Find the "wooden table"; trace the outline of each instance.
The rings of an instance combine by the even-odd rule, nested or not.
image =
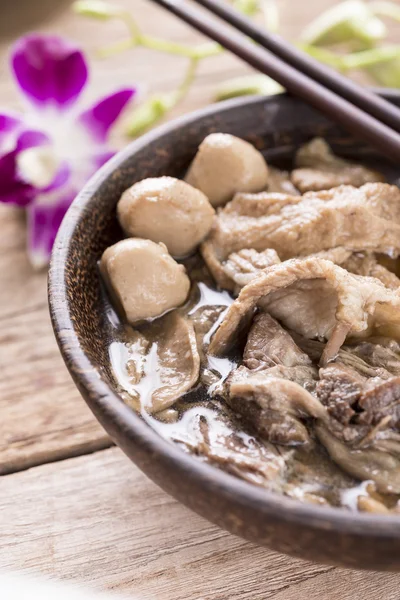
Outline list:
[[[155,486],[115,447],[94,419],[76,390],[59,355],[48,317],[45,273],[34,273],[25,256],[25,217],[13,208],[0,206],[0,474],[0,569],[20,569],[83,582],[95,588],[134,592],[144,599],[182,600],[263,599],[373,600],[378,595],[381,600],[399,600],[400,576],[349,571],[298,561],[254,546],[222,531],[180,505]],[[116,40],[123,32],[122,24],[90,22],[71,14],[69,2],[48,0],[2,1],[1,36],[0,50],[4,59],[11,39],[24,31],[34,29],[66,35],[79,41],[92,59],[92,85],[88,98],[123,84],[139,82],[150,91],[172,90],[181,77],[183,61],[178,58],[141,50],[103,61],[95,58],[95,50],[100,44]],[[189,96],[174,115],[204,106],[211,98],[216,84],[226,78],[246,72],[246,67],[226,54],[201,65],[199,76]],[[196,37],[190,29],[146,2],[139,0],[125,0],[145,30],[181,41],[193,41]],[[284,34],[293,38],[315,13],[332,4],[333,0],[279,0]],[[16,107],[17,97],[3,60],[0,69],[1,104]]]

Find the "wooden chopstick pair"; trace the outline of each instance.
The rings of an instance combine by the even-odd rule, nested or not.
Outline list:
[[[194,0],[199,4],[236,29],[232,29],[211,18],[205,13],[187,4],[182,0],[152,0],[157,4],[166,9],[224,47],[262,73],[271,77],[293,94],[299,97],[360,138],[370,143],[395,162],[400,163],[400,109],[367,89],[361,87],[298,50],[276,35],[269,33],[228,5],[220,0]]]

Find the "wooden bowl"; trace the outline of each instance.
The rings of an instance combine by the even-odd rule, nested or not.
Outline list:
[[[203,137],[212,132],[227,132],[249,140],[270,159],[280,161],[293,154],[297,146],[316,135],[324,136],[343,154],[371,155],[365,145],[359,145],[319,114],[301,102],[287,95],[279,95],[267,99],[256,97],[229,101],[181,118],[138,139],[108,162],[88,183],[70,208],[56,239],[49,276],[49,302],[54,331],[65,362],[80,392],[97,418],[112,438],[142,471],[167,492],[196,512],[234,534],[281,552],[320,562],[356,568],[400,571],[400,517],[355,513],[343,509],[329,508],[306,504],[272,493],[240,480],[189,455],[163,439],[120,399],[113,384],[108,353],[110,332],[97,264],[103,250],[122,237],[115,215],[115,206],[122,192],[133,183],[146,177],[166,175],[182,176]],[[400,95],[392,92],[388,96],[400,106]],[[388,173],[393,180],[399,172],[389,168]]]

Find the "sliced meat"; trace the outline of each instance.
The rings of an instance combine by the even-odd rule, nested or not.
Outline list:
[[[228,256],[245,248],[252,248],[260,252],[270,247],[276,251],[281,260],[297,256],[304,256],[341,246],[352,252],[376,252],[398,255],[400,251],[400,191],[398,187],[380,183],[365,185],[359,189],[351,186],[343,186],[330,190],[318,192],[311,192],[301,197],[278,194],[273,195],[273,202],[266,194],[257,202],[235,200],[219,213],[210,234],[201,247],[202,254],[214,277],[221,286],[231,285],[221,266]]]
[[[400,346],[397,341],[386,338],[373,338],[367,341],[363,341],[349,346],[348,351],[354,356],[360,359],[375,369],[375,375],[387,380],[391,375],[396,376],[400,376]]]
[[[149,413],[156,413],[172,406],[181,396],[195,385],[199,377],[200,361],[193,324],[186,318],[175,312],[167,315],[148,326],[143,333],[137,331],[133,331],[128,347],[128,359],[126,363],[126,368],[128,380],[124,390],[127,394],[126,401],[138,411],[144,410]]]
[[[366,379],[351,368],[343,364],[335,362],[324,368],[320,369],[319,374],[320,379],[316,386],[316,393],[318,398],[324,406],[326,406],[330,415],[344,425],[349,425],[350,421],[356,413],[355,406],[359,400],[363,391]]]
[[[373,253],[369,253],[353,252],[342,247],[339,247],[323,251],[313,254],[309,256],[326,260],[330,260],[350,272],[355,274],[374,277],[382,282],[387,288],[396,289],[400,287],[400,279],[393,273],[379,263],[376,257]],[[233,290],[236,294],[260,273],[270,266],[281,262],[278,255],[275,250],[269,249],[259,252],[253,249],[245,249],[235,253],[231,254],[228,258],[222,265],[223,273],[233,281],[235,285]]]
[[[378,500],[368,495],[367,496],[359,495],[357,503],[357,508],[362,512],[368,512],[376,514],[390,514],[392,511],[384,504],[384,502]],[[398,512],[396,509],[393,512]]]
[[[313,258],[293,259],[271,267],[242,289],[241,293],[228,310],[210,345],[209,352],[216,355],[224,354],[234,344],[236,336],[257,306],[261,307],[282,322],[284,326],[308,338],[317,338],[321,340],[345,340],[342,331],[336,336],[339,327],[343,327],[348,335],[368,335],[374,329],[387,328],[395,332],[400,323],[400,295],[386,288],[376,279],[353,275],[329,261]],[[331,356],[325,354],[325,359],[329,361],[340,348],[340,343],[338,347],[331,347]]]
[[[381,383],[363,391],[358,401],[358,408],[363,411],[358,415],[358,422],[363,424],[374,425],[380,424],[384,418],[389,417],[385,426],[400,430],[400,377],[394,377],[389,380]]]
[[[325,190],[342,185],[351,185],[355,187],[359,187],[370,182],[381,182],[385,180],[382,174],[359,164],[340,158],[334,154],[326,141],[321,138],[315,138],[303,146],[297,151],[295,159],[296,168],[291,173],[291,181],[301,192]]]
[[[268,249],[261,252],[251,249],[245,249],[236,253],[232,253],[223,264],[222,268],[225,274],[234,284],[234,292],[238,293],[241,289],[256,277],[263,271],[272,265],[280,263],[280,260],[275,250]]]
[[[238,193],[234,196],[233,200],[226,205],[223,209],[219,211],[218,215],[229,215],[257,218],[279,214],[285,206],[296,205],[302,201],[302,197],[297,195],[290,195],[289,193],[264,191],[259,193]]]
[[[319,401],[315,398],[298,383],[272,375],[275,368],[264,371],[250,371],[243,366],[232,373],[227,382],[229,391],[227,400],[234,410],[241,413],[247,420],[251,422],[258,432],[270,442],[285,445],[296,445],[310,443],[308,431],[301,419],[305,417],[326,418],[326,410]],[[296,367],[290,369],[292,376],[296,374]],[[298,367],[303,371],[307,367]],[[308,373],[307,380],[311,379]],[[286,369],[286,375],[290,371]]]
[[[268,368],[278,365],[282,365],[286,367],[303,366],[312,367],[312,361],[295,343],[288,332],[281,327],[268,313],[262,312],[255,317],[247,339],[246,345],[243,356],[243,364],[251,370]]]
[[[268,181],[268,167],[261,153],[248,142],[232,135],[221,133],[214,133],[207,136],[200,145],[197,153],[190,166],[185,179],[188,183],[204,193],[213,206],[220,206],[231,200],[236,192],[258,192],[266,188]]]
[[[353,252],[342,247],[338,247],[328,250],[319,252],[313,255],[313,256],[334,262],[350,272],[355,274],[373,277],[379,280],[387,287],[391,289],[397,289],[400,285],[400,279],[392,272],[384,266],[380,264],[375,254],[370,252]]]
[[[227,400],[234,410],[243,415],[262,436],[271,442],[286,445],[310,443],[307,429],[298,417],[302,415],[316,415],[321,408],[318,401],[313,398],[307,390],[314,386],[317,372],[310,359],[295,344],[288,333],[268,314],[262,312],[254,318],[243,355],[244,365],[231,374],[227,382]]]
[[[270,444],[261,442],[243,431],[243,426],[226,406],[213,403],[213,408],[195,406],[185,412],[178,427],[169,424],[168,428],[163,427],[160,433],[179,444],[185,449],[200,456],[206,461],[227,471],[240,478],[255,484],[272,489],[279,487],[285,470],[285,460],[281,453]]]
[[[280,193],[294,195],[298,195],[299,191],[295,187],[291,181],[290,177],[290,173],[287,171],[283,171],[269,165],[268,184],[268,192],[273,193]]]
[[[348,473],[363,480],[368,479],[375,481],[379,491],[399,493],[400,489],[400,435],[396,430],[400,429],[400,378],[392,378],[383,382],[379,379],[362,377],[351,368],[339,363],[334,363],[320,370],[320,380],[317,385],[316,392],[322,404],[326,405],[331,418],[327,420],[319,419],[314,428],[321,443],[325,446],[333,460]]]
[[[287,459],[287,469],[285,475],[287,483],[283,491],[289,496],[301,501],[338,506],[342,505],[342,495],[349,488],[356,486],[356,480],[342,471],[331,459],[322,447],[309,446],[298,447]]]
[[[383,254],[377,254],[377,257],[378,263],[385,267],[388,270],[393,273],[398,277],[400,278],[400,261],[397,257],[393,258],[387,255]]]
[[[365,448],[353,447],[345,443],[329,431],[325,424],[321,423],[316,423],[315,428],[318,438],[328,452],[333,461],[337,463],[344,471],[361,480],[371,480],[375,482],[378,490],[383,493],[400,493],[400,443],[392,447],[390,452],[379,449],[372,446]]]
[[[349,367],[364,378],[371,378],[383,380],[392,378],[392,373],[383,367],[378,365],[373,364],[366,359],[362,358],[362,351],[358,350],[365,345],[375,347],[375,344],[368,342],[362,342],[358,344],[346,344],[339,350],[334,365],[339,363]],[[310,340],[302,336],[295,332],[291,331],[290,334],[298,346],[316,363],[320,362],[321,357],[325,346],[323,342],[316,340]],[[382,346],[381,350],[377,350],[378,353],[385,350]],[[369,352],[373,352],[372,348]],[[376,345],[379,346],[378,342]]]
[[[372,277],[374,277],[382,282],[387,288],[396,289],[400,287],[400,279],[377,261],[377,259],[373,253],[352,253],[347,260],[346,260],[340,265],[351,273]]]

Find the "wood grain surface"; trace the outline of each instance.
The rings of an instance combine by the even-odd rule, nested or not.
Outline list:
[[[178,504],[153,485],[115,448],[103,450],[112,444],[82,401],[63,364],[53,337],[48,315],[46,291],[46,273],[33,273],[25,254],[25,224],[23,214],[12,207],[0,206],[0,472],[0,567],[44,572],[55,577],[83,581],[96,587],[132,591],[147,599],[266,599],[371,600],[378,595],[383,600],[400,599],[400,576],[350,572],[298,561],[257,548],[214,527]],[[184,59],[140,49],[104,60],[97,58],[98,47],[121,38],[125,28],[119,23],[89,22],[72,14],[67,0],[2,0],[0,26],[0,105],[15,109],[20,107],[17,93],[9,76],[6,59],[11,41],[19,34],[32,30],[63,34],[79,42],[88,53],[91,64],[91,85],[84,98],[86,102],[121,85],[138,83],[141,93],[173,90],[183,75]],[[224,79],[248,72],[248,68],[235,58],[225,54],[201,64],[198,76],[189,95],[170,117],[202,107],[211,101],[216,85]],[[126,0],[121,2],[132,11],[143,30],[183,42],[200,41],[200,37],[161,10],[142,0]],[[335,2],[331,0],[279,0],[283,34],[293,40],[310,18]],[[126,143],[120,131],[115,131],[115,142],[119,147]]]
[[[377,594],[381,600],[399,600],[400,575],[356,572],[296,560],[252,545],[217,528],[191,512],[163,493],[124,457],[118,449],[114,448],[93,454],[39,467],[3,478],[1,493],[0,530],[2,534],[2,553],[1,566],[37,571],[62,578],[78,580],[97,587],[131,592],[146,600],[268,600],[376,600]]]

